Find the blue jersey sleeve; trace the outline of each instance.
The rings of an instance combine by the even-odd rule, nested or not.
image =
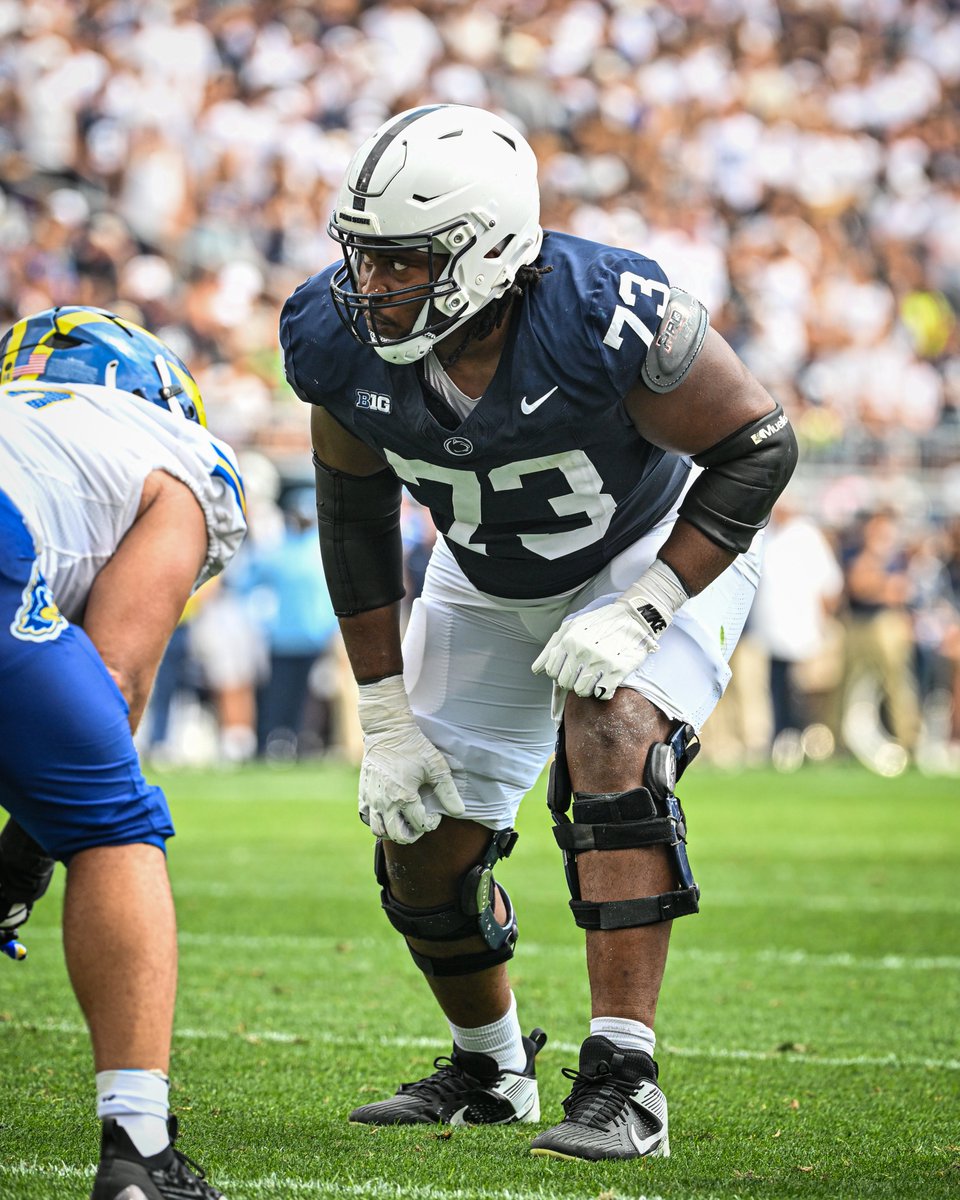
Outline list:
[[[335,263],[305,281],[287,299],[282,309],[279,324],[279,336],[286,378],[297,395],[308,403],[325,404],[327,397],[347,384],[356,350],[362,349],[345,329],[335,311],[329,290],[330,280],[336,268]]]
[[[606,374],[619,397],[626,395],[638,382],[642,365],[666,308],[670,286],[664,272],[655,261],[626,251],[610,249],[596,258],[591,271],[591,286],[585,302],[584,318]]]

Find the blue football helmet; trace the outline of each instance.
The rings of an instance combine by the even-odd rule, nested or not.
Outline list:
[[[198,385],[183,361],[153,334],[126,319],[104,310],[83,306],[59,306],[19,320],[0,340],[0,384],[31,380],[48,383],[105,385],[129,392],[206,427],[205,410]]]

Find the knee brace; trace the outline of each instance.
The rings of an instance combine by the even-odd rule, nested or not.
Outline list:
[[[14,819],[10,817],[0,834],[0,894],[31,906],[45,894],[51,881],[55,866],[55,862],[32,837],[23,830]]]
[[[571,787],[565,752],[562,723],[548,786],[548,803],[554,822],[554,836],[563,853],[565,874],[572,898],[569,903],[578,927],[608,930],[654,924],[698,911],[699,889],[692,875],[686,851],[686,829],[683,811],[673,790],[679,777],[701,748],[691,725],[679,724],[667,741],[651,745],[644,769],[644,786],[621,793],[573,793],[572,820],[567,815],[571,799]],[[680,886],[674,891],[635,899],[594,902],[582,901],[577,866],[578,853],[636,848],[659,844],[669,846]]]
[[[493,867],[499,860],[508,858],[519,836],[512,828],[495,832],[487,849],[478,864],[467,871],[459,882],[458,900],[451,904],[430,908],[411,907],[396,900],[390,890],[384,850],[380,838],[376,842],[374,860],[376,878],[381,887],[381,904],[391,924],[407,938],[441,942],[457,941],[479,935],[486,941],[486,950],[449,957],[436,957],[419,953],[407,944],[413,960],[424,974],[437,977],[472,974],[507,961],[512,957],[518,934],[516,918],[508,893],[493,877]],[[497,893],[502,899],[507,910],[503,924],[495,916],[494,903]]]

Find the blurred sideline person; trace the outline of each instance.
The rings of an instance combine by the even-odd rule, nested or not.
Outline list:
[[[920,712],[914,673],[914,633],[909,608],[914,592],[904,541],[895,514],[887,509],[867,514],[855,544],[847,551],[844,562],[847,608],[845,626],[844,713],[848,716],[852,701],[866,681],[877,688],[877,703],[883,707],[894,738],[909,756],[915,755],[920,734]],[[848,742],[855,738],[855,730],[847,719],[844,732]],[[850,747],[856,754],[857,744]]]
[[[313,488],[297,486],[284,495],[281,507],[285,524],[278,542],[252,547],[240,582],[247,604],[262,633],[269,652],[269,671],[257,694],[257,753],[274,761],[292,760],[318,748],[319,730],[308,729],[308,710],[312,709],[310,679],[318,660],[332,649],[331,643],[338,631],[337,621],[328,596],[316,539],[317,515]]]
[[[312,409],[321,544],[328,582],[356,679],[365,745],[359,789],[360,814],[377,837],[375,868],[387,917],[403,936],[449,1022],[454,1049],[433,1074],[350,1114],[360,1124],[499,1123],[540,1119],[534,1057],[547,1038],[541,1029],[523,1038],[507,973],[518,931],[510,899],[490,873],[513,848],[515,811],[557,744],[549,797],[578,925],[585,928],[593,1015],[561,1123],[534,1138],[533,1153],[573,1159],[618,1159],[669,1154],[667,1105],[657,1082],[653,1026],[672,920],[699,907],[673,781],[696,749],[696,732],[719,699],[759,575],[755,539],[795,464],[796,444],[786,417],[709,325],[704,308],[640,254],[540,229],[536,158],[516,128],[482,109],[439,104],[406,111],[382,125],[352,157],[328,229],[343,249],[343,262],[306,281],[285,304],[280,326],[288,381]],[[440,534],[401,646],[401,483],[430,511]],[[691,483],[690,454],[703,469]]]
[[[838,559],[822,530],[784,494],[774,508],[764,544],[763,572],[748,624],[748,634],[767,652],[769,667],[769,692],[772,709],[771,751],[775,763],[793,753],[791,746],[800,747],[801,733],[813,719],[800,687],[799,668],[819,656],[826,645],[828,617],[838,608],[845,580]]]
[[[234,580],[223,578],[204,589],[188,627],[190,656],[203,694],[208,697],[216,720],[218,761],[223,765],[238,765],[252,760],[256,754],[257,688],[269,671],[267,644]]]
[[[246,528],[243,488],[231,449],[207,432],[199,389],[186,367],[158,338],[105,310],[61,306],[18,321],[0,341],[0,724],[0,803],[11,815],[0,848],[0,939],[12,944],[58,859],[67,869],[63,922],[65,956],[71,982],[89,1027],[96,1074],[97,1112],[102,1122],[101,1155],[91,1200],[216,1200],[220,1194],[174,1146],[177,1122],[168,1112],[168,1072],[177,972],[176,926],[163,846],[174,833],[165,796],[143,778],[132,738],[144,709],[160,658],[192,590],[224,568],[240,544]],[[37,730],[56,730],[56,737],[37,737]]]

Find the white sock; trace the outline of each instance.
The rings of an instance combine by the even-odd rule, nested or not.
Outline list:
[[[160,1070],[109,1070],[96,1073],[97,1103],[97,1114],[100,1119],[114,1118],[127,1133],[137,1150],[146,1157],[159,1153],[169,1145],[167,1122],[169,1107],[169,1080]]]
[[[653,1030],[642,1022],[618,1017],[597,1017],[590,1020],[590,1035],[604,1035],[619,1048],[625,1050],[637,1050],[644,1051],[652,1057],[655,1049],[656,1036]]]
[[[510,1006],[506,1014],[493,1023],[473,1028],[463,1028],[447,1021],[455,1043],[462,1050],[474,1053],[482,1053],[494,1058],[500,1067],[506,1070],[522,1072],[526,1065],[526,1053],[523,1047],[515,997],[511,991]]]

